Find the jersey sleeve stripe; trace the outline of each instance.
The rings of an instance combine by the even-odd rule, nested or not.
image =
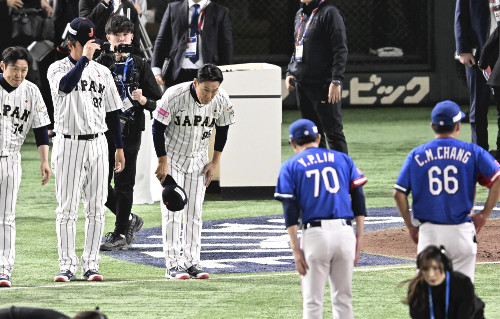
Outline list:
[[[478,174],[478,179],[479,184],[488,188],[490,188],[500,175],[500,169],[499,169],[491,176],[493,177],[488,178],[481,174]]]
[[[408,190],[405,188],[397,184],[395,184],[394,186],[394,190],[395,189],[402,192],[406,194],[408,193]]]
[[[364,176],[362,176],[352,181],[350,187],[351,189],[365,184],[368,181],[366,177]]]
[[[286,199],[290,199],[294,198],[294,195],[292,194],[288,194],[274,193],[274,197],[277,198]]]

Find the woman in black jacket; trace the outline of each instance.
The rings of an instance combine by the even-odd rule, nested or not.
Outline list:
[[[420,253],[417,258],[417,263],[418,273],[410,282],[407,298],[403,301],[409,305],[410,318],[417,319],[439,318],[456,319],[480,319],[484,318],[484,303],[474,294],[474,287],[469,277],[459,272],[453,271],[451,262],[445,254],[444,247],[429,246]]]

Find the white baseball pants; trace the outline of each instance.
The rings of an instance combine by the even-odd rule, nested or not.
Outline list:
[[[344,219],[333,219],[331,220],[323,220],[321,226],[303,230],[301,243],[308,269],[306,275],[301,278],[303,301],[303,318],[323,318],[323,306],[324,290],[327,279],[329,279],[331,295],[332,313],[334,319],[350,319],[354,318],[352,306],[352,282],[354,263],[356,239],[352,227],[346,224]]]
[[[168,161],[168,169],[169,173],[174,179],[185,191],[189,200],[183,210],[175,212],[170,211],[166,208],[165,204],[161,203],[162,221],[163,248],[166,260],[166,267],[167,269],[177,266],[188,268],[200,262],[202,219],[202,205],[204,200],[206,188],[205,185],[205,177],[201,175],[205,165],[200,164],[200,167],[189,173],[185,173],[175,166],[169,158]],[[182,246],[181,243],[181,218],[183,222],[182,226]]]
[[[9,156],[0,158],[0,274],[5,274],[10,277],[14,266],[15,256],[15,240],[16,236],[15,215],[15,208],[22,174],[21,165],[21,156],[19,152]]]
[[[444,245],[447,256],[451,259],[454,271],[458,271],[468,276],[474,284],[475,267],[477,250],[477,244],[475,241],[475,228],[473,223],[469,222],[456,225],[443,225],[426,222],[419,226],[419,237],[417,249],[419,253],[431,244],[437,246]]]
[[[102,134],[97,138],[89,141],[68,139],[58,135],[53,139],[53,145],[51,161],[53,171],[55,176],[56,196],[58,203],[56,225],[56,229],[58,241],[59,265],[61,271],[68,270],[75,274],[79,263],[75,252],[76,224],[79,203],[82,196],[86,221],[85,226],[85,244],[83,253],[81,257],[83,273],[90,269],[98,271],[99,267],[99,249],[104,229],[104,222],[105,204],[107,197],[107,188],[109,168],[108,159],[108,149],[106,137]]]

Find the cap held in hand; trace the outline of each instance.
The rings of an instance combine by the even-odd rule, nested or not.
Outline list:
[[[166,206],[169,211],[179,211],[183,209],[187,203],[187,196],[185,192],[175,181],[171,175],[167,175],[162,185],[163,186],[162,197],[163,202]]]

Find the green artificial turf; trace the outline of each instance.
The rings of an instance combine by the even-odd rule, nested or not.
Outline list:
[[[19,305],[52,308],[70,315],[82,310],[91,310],[98,306],[112,319],[129,318],[299,318],[301,314],[300,280],[295,272],[229,275],[212,275],[210,280],[171,281],[164,278],[164,269],[125,262],[102,255],[101,268],[105,281],[101,283],[91,283],[80,281],[68,283],[55,283],[51,281],[58,270],[55,224],[56,203],[53,177],[45,187],[41,186],[38,153],[31,133],[22,149],[23,176],[17,206],[17,258],[12,278],[13,288],[0,289],[0,307]],[[392,190],[401,165],[409,151],[414,147],[434,137],[429,125],[431,108],[394,107],[349,109],[343,111],[344,128],[350,155],[369,180],[364,189],[368,207],[393,207]],[[407,290],[397,284],[415,274],[412,267],[360,267],[355,270],[353,286],[355,318],[408,318],[407,307],[400,302]],[[281,214],[281,204],[273,200],[247,201],[221,201],[218,196],[208,196],[205,202],[203,215],[205,220]],[[478,265],[476,273],[476,291],[486,304],[486,318],[500,318],[499,264]],[[150,205],[135,205],[133,210],[145,219],[145,228],[161,226],[161,215],[158,203]],[[283,115],[282,138],[282,161],[291,156],[293,152],[287,141],[289,124],[300,116],[297,111],[285,111]],[[82,212],[77,223],[77,254],[82,254],[84,218]],[[331,317],[328,286],[325,293],[325,317]],[[464,124],[460,138],[470,142],[470,126]],[[113,229],[114,215],[107,213],[106,232]],[[477,201],[484,201],[487,193],[484,188],[478,186]],[[490,111],[490,125],[494,127],[496,119]],[[490,144],[495,145],[494,136],[490,136]]]

